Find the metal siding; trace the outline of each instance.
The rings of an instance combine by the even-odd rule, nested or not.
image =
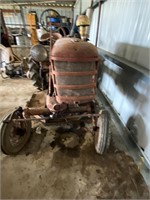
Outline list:
[[[74,6],[74,17],[75,19],[76,15],[80,15],[81,13],[80,14],[81,8],[81,4],[80,0],[77,0]]]
[[[143,153],[146,158],[148,158],[148,162],[150,163],[150,126],[149,119],[150,121],[150,114],[149,110],[150,106],[150,78],[148,74],[144,74],[136,70],[136,64],[149,70],[150,66],[150,22],[149,18],[150,10],[150,0],[109,0],[102,4],[101,11],[99,31],[98,40],[98,47],[127,60],[131,62],[135,63],[135,69],[128,67],[127,69],[115,64],[109,60],[105,59],[104,66],[101,66],[101,73],[99,79],[99,89],[101,89],[111,103],[114,109],[118,113],[120,118],[125,125],[127,125],[131,119],[135,120],[137,129],[137,133],[131,133],[135,139],[138,146],[144,149]],[[90,33],[90,38],[93,44],[95,44],[95,40],[97,23],[97,18],[93,17],[92,22]],[[99,11],[94,10],[94,14]]]
[[[119,56],[140,65],[148,69],[150,68],[150,58],[149,60],[150,52],[150,13],[150,0],[110,0],[102,4],[99,33],[98,42],[98,47],[103,48],[103,49]]]
[[[108,60],[107,60],[101,70],[102,74],[100,76],[99,89],[101,89],[107,97],[112,104],[113,108],[117,111],[122,122],[126,125],[128,124],[130,119],[132,118],[136,121],[137,133],[133,136],[136,140],[137,144],[144,149],[143,153],[148,159],[150,164],[150,123],[149,124],[150,114],[149,110],[150,106],[150,78],[147,76],[135,70],[135,68],[131,73],[130,69],[124,69]]]
[[[20,13],[15,13],[16,12],[12,13],[4,13],[4,17],[6,25],[7,24],[23,24],[22,20],[21,15]],[[29,14],[29,11],[36,11],[39,21],[40,19],[41,13],[45,10],[50,8],[48,7],[49,8],[43,7],[26,7],[24,8],[23,9],[24,14],[26,25],[27,23],[27,18],[26,16],[28,12]],[[61,16],[65,16],[69,18],[72,18],[72,8],[51,8],[57,11]],[[3,9],[14,9],[14,7],[12,6],[3,6]],[[17,27],[14,25],[9,25],[9,27]],[[15,7],[15,9],[19,9],[20,11],[20,8],[19,7]]]
[[[5,22],[7,26],[8,27],[15,28],[16,27],[20,27],[20,25],[23,25],[22,18],[21,19],[21,14],[19,13],[13,13],[5,14],[4,12],[3,16],[4,14],[4,18]],[[14,24],[12,25],[7,25],[8,24]],[[14,25],[15,24],[17,25]]]
[[[72,8],[51,8],[57,11],[61,16],[64,16],[72,18]],[[36,11],[37,14],[39,19],[40,19],[40,17],[43,11],[47,9],[50,9],[50,7],[45,8],[47,7],[30,7],[32,8],[26,7],[24,10],[25,13],[28,13],[30,11]]]
[[[95,9],[94,10],[92,16],[90,28],[89,39],[91,43],[95,45],[96,39],[97,26],[98,20],[98,9],[99,11],[98,7]]]
[[[85,12],[87,8],[89,8],[91,5],[91,0],[82,0],[81,3],[81,13]]]

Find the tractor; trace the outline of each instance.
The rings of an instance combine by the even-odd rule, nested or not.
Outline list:
[[[0,125],[1,137],[1,148],[4,153],[9,155],[18,153],[23,148],[30,138],[32,121],[37,120],[42,120],[52,126],[54,122],[58,124],[61,122],[65,123],[84,122],[92,123],[92,132],[94,136],[94,142],[96,153],[102,154],[107,150],[110,144],[109,119],[109,112],[103,107],[99,107],[96,99],[97,81],[100,59],[97,49],[94,45],[86,41],[87,37],[85,33],[86,29],[85,26],[89,25],[88,18],[84,15],[79,17],[79,22],[77,18],[77,23],[81,37],[80,38],[70,37],[65,37],[58,39],[50,50],[49,55],[45,48],[36,48],[35,58],[39,59],[39,62],[42,62],[49,56],[49,65],[48,88],[46,93],[45,108],[32,108],[28,107],[24,108],[20,107],[5,116],[2,120]],[[38,118],[34,117],[38,115]]]

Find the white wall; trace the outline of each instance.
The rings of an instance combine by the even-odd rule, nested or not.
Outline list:
[[[97,28],[98,24],[97,25],[98,21],[98,14],[99,10],[98,7],[94,9],[93,14],[91,20],[90,30],[89,39],[91,43],[95,45],[96,39]]]
[[[150,0],[109,0],[102,4],[99,33],[98,43],[98,47],[117,55],[144,67],[148,69],[150,68]]]
[[[81,11],[82,13],[86,11],[87,8],[91,6],[91,4],[92,0],[81,0]]]
[[[132,134],[140,148],[144,148],[143,152],[146,158],[150,161],[150,111],[150,80],[149,73],[143,74],[137,70],[139,66],[143,67],[148,71],[150,68],[150,0],[108,0],[102,4],[98,38],[98,47],[112,54],[114,54],[135,64],[135,70],[131,67],[125,69],[121,66],[117,65],[106,59],[103,69],[101,69],[102,73],[100,76],[101,80],[99,83],[99,87],[109,99],[113,107],[117,112],[120,118],[125,125],[129,126],[129,122],[131,122],[130,127],[135,130]],[[93,13],[92,23],[90,33],[90,39],[94,45],[97,27],[97,12],[98,14],[97,7]]]
[[[77,0],[74,6],[74,19],[76,16],[77,15],[83,14],[86,10],[86,9],[90,7],[91,5],[92,0]]]

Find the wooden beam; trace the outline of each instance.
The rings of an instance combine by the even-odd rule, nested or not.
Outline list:
[[[12,9],[2,9],[2,12],[5,13],[20,13],[20,10]]]

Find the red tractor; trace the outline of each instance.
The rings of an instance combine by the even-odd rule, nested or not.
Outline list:
[[[94,45],[78,38],[61,38],[56,41],[50,53],[49,79],[48,90],[46,97],[45,108],[22,108],[20,107],[13,112],[7,115],[1,122],[1,149],[6,154],[16,154],[23,148],[30,138],[31,130],[31,120],[43,120],[50,124],[63,122],[65,123],[69,121],[71,123],[83,121],[89,120],[92,124],[92,130],[94,134],[95,148],[97,153],[102,154],[108,149],[110,142],[109,121],[109,114],[104,108],[100,108],[96,100],[97,78],[100,59],[97,49]],[[39,54],[40,58],[47,53],[45,50],[41,48]],[[38,119],[33,116],[39,116]]]

